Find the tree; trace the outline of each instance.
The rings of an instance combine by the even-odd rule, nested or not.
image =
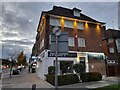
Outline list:
[[[27,59],[26,61],[27,58],[25,54],[24,56],[23,63],[24,67],[27,63]]]
[[[49,66],[48,69],[48,74],[55,74],[55,67],[53,66]]]
[[[17,59],[18,61],[18,65],[26,65],[26,54],[25,56],[23,52],[24,51],[20,52]]]
[[[79,64],[75,64],[72,66],[73,70],[75,70],[76,73],[83,73],[85,70],[85,66],[81,63],[77,63]]]
[[[24,55],[23,51],[21,52],[20,52],[17,59],[18,61],[18,65],[21,65],[24,59]]]
[[[10,76],[11,78],[12,68],[12,67],[16,65],[16,61],[19,51],[18,49],[14,48],[13,49],[13,45],[11,48],[10,44],[7,48],[10,48],[8,49],[7,49],[7,53],[9,57],[10,63]],[[3,47],[4,49],[4,46]]]

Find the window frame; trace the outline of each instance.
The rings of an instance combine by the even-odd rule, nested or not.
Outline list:
[[[77,29],[80,30],[84,30],[84,26],[83,22],[77,22]]]
[[[78,38],[78,47],[86,47],[85,43],[86,44],[85,38],[79,37]],[[81,40],[80,41],[80,39],[81,39]]]
[[[50,17],[50,25],[53,26],[61,26],[60,18],[58,18]]]
[[[74,28],[74,21],[65,19],[64,22],[64,27],[69,28]]]
[[[114,47],[109,47],[109,53],[114,53],[115,52]]]
[[[75,46],[75,38],[74,37],[68,37],[68,46],[73,46],[73,47]],[[71,42],[73,42],[71,43]],[[72,41],[71,41],[72,40]]]

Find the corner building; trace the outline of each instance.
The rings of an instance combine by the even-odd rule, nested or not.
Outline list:
[[[40,58],[39,59],[37,62],[37,72],[38,76],[42,79],[46,79],[44,75],[48,73],[48,67],[50,66],[54,66],[55,60],[55,56],[50,54],[51,40],[51,33],[53,28],[51,27],[56,26],[58,26],[61,30],[63,32],[67,32],[68,34],[68,54],[67,56],[63,55],[59,57],[58,56],[59,66],[59,74],[62,73],[62,69],[64,61],[65,62],[70,64],[68,65],[72,65],[78,63],[82,63],[84,64],[86,68],[85,69],[86,72],[99,72],[103,75],[106,75],[105,60],[105,56],[103,52],[103,44],[102,38],[104,37],[103,34],[105,31],[105,24],[104,22],[100,22],[96,20],[91,18],[92,17],[87,16],[82,13],[82,10],[76,8],[70,9],[62,7],[57,6],[53,6],[53,9],[49,11],[43,11],[41,14],[41,15],[37,30],[36,42],[35,42],[32,54]]]

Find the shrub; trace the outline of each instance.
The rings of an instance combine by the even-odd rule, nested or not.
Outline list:
[[[81,63],[77,63],[79,64],[75,64],[71,67],[75,70],[76,73],[83,73],[85,70],[85,66]]]
[[[102,80],[102,75],[100,73],[96,72],[91,72],[87,73],[83,73],[80,75],[82,82],[84,82],[97,81]]]
[[[53,66],[49,66],[48,69],[48,74],[55,74],[55,67]]]
[[[79,79],[77,75],[75,74],[69,74],[65,75],[59,75],[58,78],[58,86],[66,85],[71,84],[79,83]],[[49,75],[46,75],[46,81],[53,85],[55,85],[55,75],[51,74],[47,74]]]

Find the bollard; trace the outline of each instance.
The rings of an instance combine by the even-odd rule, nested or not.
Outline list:
[[[32,90],[36,90],[36,84],[33,84],[32,86]]]

